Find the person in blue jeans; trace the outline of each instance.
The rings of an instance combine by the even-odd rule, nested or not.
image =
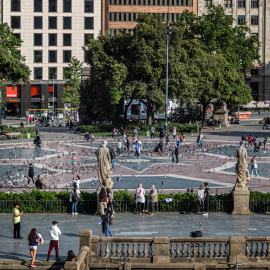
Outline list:
[[[112,215],[110,210],[106,208],[105,210],[104,208],[105,215],[102,216],[103,221],[102,224],[102,230],[104,234],[105,232],[105,237],[109,237],[108,236],[109,233],[112,238],[112,233],[110,229],[110,225],[112,224],[112,217],[111,217]]]
[[[255,172],[255,175],[258,176],[258,170],[257,172],[258,168],[257,170],[258,166],[257,168],[257,163],[255,159],[255,158],[254,156],[251,160],[251,172],[250,176],[253,177],[253,173]]]
[[[77,186],[75,186],[73,190],[70,194],[70,202],[72,202],[72,215],[78,215],[77,208],[78,203],[80,194],[80,191],[79,191]]]

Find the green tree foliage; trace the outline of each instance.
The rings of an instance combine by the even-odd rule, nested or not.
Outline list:
[[[61,97],[61,101],[64,103],[70,103],[73,108],[75,108],[79,107],[81,99],[81,85],[80,87],[81,74],[82,62],[79,61],[76,57],[72,57],[70,62],[68,66],[69,66],[68,70],[65,73],[65,78],[67,79],[66,83],[66,87],[65,87]]]

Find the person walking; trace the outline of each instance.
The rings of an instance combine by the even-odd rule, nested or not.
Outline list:
[[[73,187],[75,188],[71,191],[70,196],[70,202],[72,202],[72,215],[78,215],[77,208],[78,203],[80,194],[80,190],[79,192],[78,187]]]
[[[148,212],[149,206],[151,202],[151,214],[149,215],[154,215],[155,203],[157,203],[158,199],[158,197],[157,190],[156,190],[154,185],[151,185],[151,189],[149,195],[150,198],[147,201],[147,206],[145,212]]]
[[[73,132],[73,123],[71,119],[69,122],[69,131]]]
[[[128,137],[126,139],[126,145],[127,151],[129,151],[130,145],[130,141]]]
[[[72,171],[75,169],[76,165],[76,154],[74,153],[72,154],[71,163],[72,167]]]
[[[258,136],[257,136],[253,138],[254,150],[254,152],[258,151]]]
[[[142,184],[140,183],[139,182],[138,187],[136,190],[136,200],[137,208],[140,214],[141,215],[144,210],[145,198],[145,191],[142,187]]]
[[[175,147],[172,147],[171,152],[172,150],[172,163],[176,162],[175,161]]]
[[[245,133],[243,133],[242,138],[241,136],[242,142],[245,146],[246,149],[246,145],[247,139],[245,135]]]
[[[118,139],[117,148],[117,152],[119,156],[121,155],[122,141],[121,143],[120,139]]]
[[[204,216],[208,216],[209,206],[209,191],[208,182],[205,182],[204,184],[205,188],[204,192],[204,196],[203,200],[205,208],[205,213],[201,214]]]
[[[21,215],[23,215],[23,212],[20,212],[19,209],[19,204],[17,203],[15,203],[14,206],[12,213],[12,220],[14,227],[13,232],[15,240],[17,237],[17,239],[21,239],[24,237],[21,237],[20,232],[20,223]]]
[[[29,185],[31,178],[33,183],[34,184],[35,184],[34,177],[34,173],[35,175],[34,171],[34,167],[32,163],[29,164],[28,173],[28,185]]]
[[[136,141],[135,150],[135,156],[139,157],[140,153],[140,146],[139,141]]]
[[[253,177],[253,173],[255,172],[255,175],[258,176],[258,166],[255,158],[254,156],[251,160],[251,172],[250,176]]]
[[[248,138],[248,147],[252,148],[250,147],[252,147],[252,143],[253,139],[251,135],[251,133]]]
[[[174,150],[175,152],[176,163],[178,163],[179,159],[178,161],[179,153],[179,146],[178,148],[176,144],[174,148],[176,149]]]
[[[102,215],[106,214],[104,213],[104,209],[107,208],[107,194],[104,188],[101,188],[101,190],[99,194],[99,199],[100,209],[101,215]]]
[[[264,153],[266,153],[266,149],[267,141],[267,137],[265,137],[264,140],[263,145],[264,143]]]
[[[112,169],[114,169],[115,165],[115,154],[114,149],[110,149],[110,155],[111,159]]]
[[[199,202],[200,206],[200,211],[202,215],[203,213],[203,206],[204,192],[203,185],[200,185],[200,188],[197,192],[197,198]]]
[[[110,225],[114,224],[113,223],[112,215],[110,210],[106,208],[105,210],[105,214],[104,218],[102,222],[102,230],[104,234],[105,232],[105,238],[106,236],[107,238],[109,233],[112,238],[112,233],[110,229]]]
[[[155,127],[153,125],[151,128],[151,139],[154,139]]]
[[[40,148],[41,150],[41,140],[39,135],[37,135],[34,141],[35,146],[36,144],[35,148]]]
[[[37,250],[38,242],[39,240],[40,242],[40,239],[35,228],[33,228],[28,236],[29,246],[30,254],[32,258],[31,265],[31,267],[36,267],[35,263],[34,265]]]
[[[49,247],[47,261],[51,260],[50,259],[50,256],[53,249],[54,248],[55,248],[56,256],[56,260],[58,261],[62,260],[59,257],[59,236],[61,235],[61,231],[58,226],[58,222],[57,221],[53,221],[49,231],[50,239],[50,245]]]
[[[202,133],[199,133],[199,135],[197,139],[198,145],[201,149],[203,147],[203,143],[204,137]]]
[[[43,182],[40,175],[38,175],[38,177],[36,181],[35,180],[35,185],[38,189],[42,190],[44,186],[45,189],[49,188],[43,183]]]
[[[176,128],[173,124],[172,131],[174,140],[176,137]]]

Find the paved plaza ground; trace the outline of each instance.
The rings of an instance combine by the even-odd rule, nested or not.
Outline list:
[[[207,217],[195,214],[158,214],[151,216],[147,214],[141,216],[133,214],[119,214],[115,215],[115,223],[110,227],[114,237],[154,237],[158,236],[165,237],[189,237],[191,231],[201,230],[204,237],[221,237],[244,236],[269,236],[270,224],[270,216],[267,214],[256,214],[248,216],[238,216],[226,214],[211,214]],[[77,255],[79,251],[79,241],[78,232],[82,229],[89,229],[93,231],[93,235],[102,236],[101,226],[97,224],[99,220],[100,216],[84,215],[73,216],[66,214],[24,214],[22,217],[22,225],[21,234],[24,238],[21,240],[13,240],[13,227],[11,221],[11,214],[0,214],[1,231],[0,236],[0,259],[29,260],[30,258],[28,247],[27,236],[32,228],[36,228],[39,233],[44,237],[45,242],[42,246],[38,247],[37,260],[46,260],[49,243],[49,236],[48,231],[52,221],[57,220],[62,233],[60,240],[60,258],[65,259],[69,250],[73,250]],[[55,261],[55,253],[53,250],[51,259]]]

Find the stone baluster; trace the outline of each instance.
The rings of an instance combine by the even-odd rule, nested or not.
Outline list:
[[[104,253],[103,248],[103,243],[100,243],[100,252],[99,256],[102,257],[103,257],[104,254],[102,253]]]
[[[142,254],[141,247],[141,243],[138,243],[138,257],[141,257],[141,252]]]
[[[111,243],[111,257],[114,257],[115,256],[114,243]]]
[[[202,256],[202,254],[201,243],[197,244],[199,245],[198,254],[198,258],[201,258]]]
[[[191,258],[191,257],[190,254],[191,256],[190,243],[187,243],[187,258]]]
[[[176,243],[176,256],[177,258],[180,257],[179,245],[180,244]]]
[[[153,242],[149,243],[149,257],[151,258],[153,256],[152,243]]]
[[[109,243],[105,243],[105,257],[109,257]]]
[[[196,250],[196,243],[193,243],[192,257],[195,258],[197,257]]]
[[[245,256],[248,257],[250,256],[249,251],[248,243],[246,243],[245,252]]]
[[[214,258],[218,258],[217,253],[217,247],[218,243],[214,243]]]
[[[130,243],[127,243],[127,257],[130,257],[131,252],[130,251]]]
[[[210,242],[208,243],[209,247],[208,257],[211,258],[212,258],[212,242]]]
[[[203,257],[206,258],[207,258],[207,252],[206,247],[207,243],[204,243]]]
[[[267,243],[267,257],[269,257],[270,255],[270,243],[268,241]]]
[[[254,257],[254,243],[252,242],[250,243],[251,247],[250,252],[250,257]]]
[[[133,256],[131,257],[137,257],[136,245],[137,244],[133,243]]]
[[[145,255],[142,257],[146,258],[148,257],[147,254],[147,244],[146,243],[142,244],[144,245],[143,255]]]
[[[119,243],[116,243],[116,257],[120,257],[120,254]]]
[[[123,257],[125,257],[126,253],[125,255],[125,243],[120,243],[122,244],[122,248],[121,255]]]
[[[256,257],[260,257],[260,252],[259,247],[260,243],[258,242],[256,242]]]
[[[266,243],[265,242],[261,242],[262,246],[261,254],[262,252],[261,257],[266,257],[265,254],[265,245]]]

